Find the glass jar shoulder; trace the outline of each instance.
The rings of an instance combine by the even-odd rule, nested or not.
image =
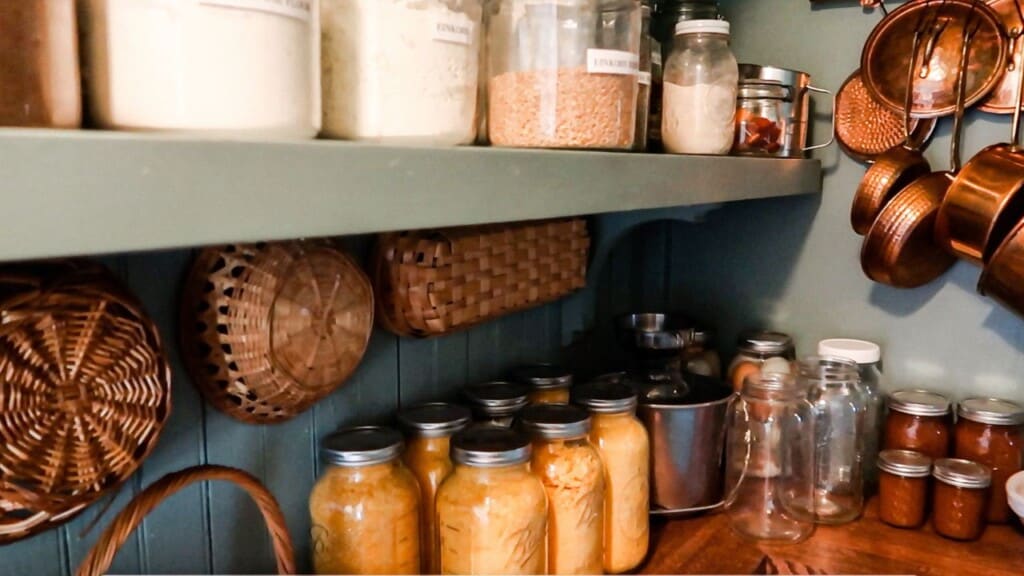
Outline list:
[[[734,79],[738,81],[738,66],[737,61],[730,48],[727,40],[723,38],[718,40],[709,40],[681,39],[677,38],[665,66],[665,73],[666,77],[680,74],[707,75],[714,73],[726,79]]]
[[[399,462],[361,468],[332,467],[326,470],[314,487],[310,497],[310,508],[335,507],[339,503],[351,504],[356,503],[367,506],[379,506],[383,508],[403,508],[417,505],[419,496],[418,484],[409,470]]]
[[[444,508],[460,508],[481,506],[485,508],[508,509],[510,503],[514,503],[515,507],[547,509],[545,492],[540,480],[529,473],[525,466],[518,466],[510,468],[475,468],[457,465],[454,470],[438,489],[437,504],[439,512]]]

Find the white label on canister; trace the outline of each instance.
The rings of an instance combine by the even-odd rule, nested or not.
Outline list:
[[[647,72],[642,71],[638,73],[638,81],[640,85],[647,86],[651,85],[652,79],[652,72]]]
[[[433,23],[433,40],[439,42],[445,42],[469,46],[473,44],[475,33],[475,25],[465,14],[445,14],[437,17]]]
[[[587,49],[587,72],[593,74],[635,75],[638,71],[639,63],[638,55],[625,51],[601,49]]]
[[[200,4],[277,14],[305,21],[310,21],[313,7],[313,0],[199,0]]]

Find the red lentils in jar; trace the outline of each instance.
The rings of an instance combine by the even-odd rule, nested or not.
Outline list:
[[[1024,408],[1017,404],[1005,400],[981,398],[972,398],[962,401],[958,408],[958,419],[955,429],[955,456],[983,464],[991,468],[992,484],[987,516],[990,523],[1007,523],[1012,516],[1007,500],[1006,483],[1010,476],[1024,468]]]
[[[943,458],[949,455],[952,436],[951,411],[951,403],[947,398],[939,394],[922,390],[901,390],[892,393],[887,400],[888,414],[886,418],[883,449],[902,449],[920,452],[934,459]]]
[[[916,528],[922,525],[926,518],[929,482],[931,471],[931,459],[921,453],[907,450],[885,450],[880,453],[878,461],[879,475],[879,516],[883,522],[901,528]]]
[[[933,476],[935,480],[933,499],[933,526],[937,533],[951,539],[967,541],[979,539],[986,525],[986,517],[991,476],[990,470],[986,466],[966,460],[949,458],[936,460],[933,469]]]

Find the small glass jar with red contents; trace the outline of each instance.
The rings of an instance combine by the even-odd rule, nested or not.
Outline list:
[[[1005,485],[1010,476],[1024,468],[1024,408],[1010,401],[986,398],[971,398],[960,402],[958,409],[958,419],[955,429],[955,457],[974,461],[991,468],[992,480],[991,496],[986,519],[991,523],[1007,523],[1012,515],[1008,504]]]
[[[902,528],[916,528],[922,525],[926,519],[929,479],[931,475],[932,463],[931,459],[921,453],[907,450],[885,450],[878,455],[879,483],[879,517],[885,523]]]
[[[892,393],[887,400],[888,414],[886,418],[883,447],[885,450],[898,449],[918,451],[934,459],[943,458],[949,455],[950,445],[952,437],[951,404],[947,398],[939,394],[923,390],[900,390]]]
[[[991,474],[986,466],[968,460],[947,458],[934,461],[933,476],[936,480],[933,492],[933,526],[937,533],[951,539],[967,541],[978,539],[985,530]]]

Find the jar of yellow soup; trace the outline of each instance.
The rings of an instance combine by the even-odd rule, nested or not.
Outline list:
[[[572,374],[565,369],[553,364],[534,364],[521,366],[512,372],[512,380],[529,387],[529,403],[534,404],[568,404],[570,400],[570,391],[573,381]]]

